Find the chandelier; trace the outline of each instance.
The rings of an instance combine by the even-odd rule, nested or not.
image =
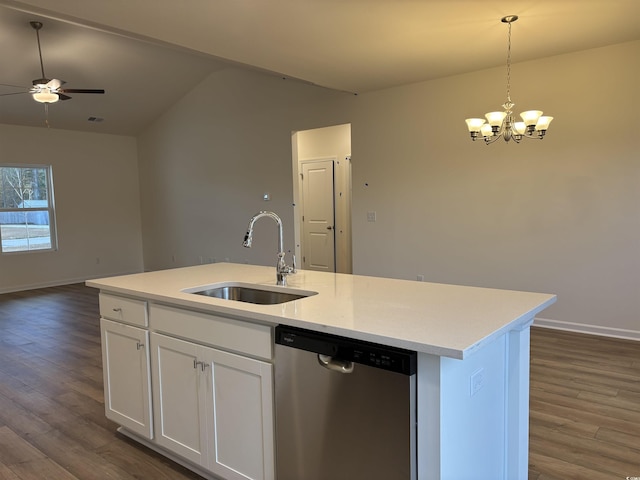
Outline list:
[[[513,139],[517,144],[524,138],[532,138],[543,139],[553,116],[542,116],[543,112],[538,110],[525,111],[520,114],[522,121],[515,122],[512,109],[515,105],[510,99],[511,53],[511,24],[519,18],[516,14],[502,17],[501,21],[508,24],[507,82],[506,95],[506,101],[502,106],[505,110],[485,113],[486,120],[481,118],[469,118],[465,120],[467,124],[472,140],[482,138],[486,144],[490,144],[502,137],[506,143]]]

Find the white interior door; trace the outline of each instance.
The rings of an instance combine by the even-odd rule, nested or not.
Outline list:
[[[302,269],[335,272],[335,256],[334,203],[335,199],[334,190],[334,160],[320,160],[316,161],[301,162],[303,210],[302,223]]]

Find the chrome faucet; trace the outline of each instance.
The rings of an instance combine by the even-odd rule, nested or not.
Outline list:
[[[276,222],[278,226],[278,259],[276,267],[277,275],[277,285],[286,286],[286,279],[287,275],[297,273],[295,255],[293,255],[293,266],[287,266],[284,259],[285,255],[283,244],[283,227],[282,222],[279,216],[273,212],[267,211],[260,211],[250,219],[247,231],[242,245],[247,248],[251,248],[252,244],[253,229],[256,221],[261,218],[266,217],[270,218]]]

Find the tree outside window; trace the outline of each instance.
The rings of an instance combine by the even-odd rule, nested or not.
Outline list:
[[[21,166],[0,164],[0,252],[5,253],[50,250],[56,250],[55,217],[53,194],[52,171],[51,166],[39,165]]]

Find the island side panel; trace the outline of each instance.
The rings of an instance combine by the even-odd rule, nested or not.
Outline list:
[[[529,368],[529,344],[531,319],[527,321],[461,360],[418,353],[418,454],[418,479],[423,480],[474,480],[478,479],[507,480],[526,480],[528,476]]]
[[[506,334],[475,352],[464,360],[441,358],[441,475],[442,480],[485,479],[508,479],[505,475],[506,405]]]
[[[533,316],[519,328],[509,331],[507,338],[507,356],[508,360],[507,367],[507,450],[507,478],[527,480],[528,476],[529,426],[530,369],[530,327],[534,321]]]
[[[418,479],[423,480],[510,479],[506,474],[507,366],[507,335],[503,335],[463,360],[425,355],[419,355],[418,374]]]

